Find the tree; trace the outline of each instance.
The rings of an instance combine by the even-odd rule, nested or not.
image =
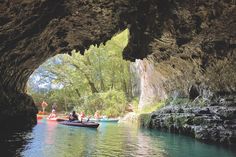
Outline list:
[[[48,61],[39,68],[40,69],[33,74],[41,79],[39,83],[48,85],[50,88],[46,95],[50,102],[56,102],[62,110],[67,111],[73,107],[78,109],[76,110],[82,110],[92,114],[97,110],[103,110],[103,113],[109,114],[111,116],[116,116],[124,112],[124,105],[127,104],[127,99],[132,98],[131,77],[132,77],[129,68],[131,62],[123,60],[122,56],[122,52],[128,41],[128,30],[126,30],[115,36],[105,44],[93,45],[82,55],[74,49],[72,52],[72,57],[66,54],[58,55]],[[119,97],[119,99],[115,99],[115,97]],[[118,100],[121,99],[122,103]]]

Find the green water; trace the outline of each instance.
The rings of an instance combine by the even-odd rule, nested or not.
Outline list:
[[[136,127],[129,124],[109,123],[101,123],[97,129],[74,127],[61,125],[56,122],[48,122],[44,121],[39,121],[32,131],[20,132],[12,134],[8,134],[5,136],[0,138],[1,142],[1,153],[5,153],[9,156],[41,157],[78,157],[87,156],[102,157],[106,156],[115,157],[236,157],[236,153],[229,149],[214,145],[204,144],[189,137],[161,132],[153,130],[139,129]]]

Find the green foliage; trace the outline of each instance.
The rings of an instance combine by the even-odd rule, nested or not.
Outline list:
[[[180,98],[176,97],[178,98],[171,98],[173,97],[166,99],[165,102],[166,105],[184,105],[189,103],[190,102],[189,98]]]
[[[201,106],[202,107],[207,106],[208,100],[201,97],[197,97],[195,100],[190,103],[192,106]]]
[[[147,113],[150,113],[159,109],[163,107],[165,104],[162,100],[161,102],[158,102],[151,105],[143,108],[143,109],[136,111],[141,114]]]
[[[106,92],[97,93],[87,96],[81,98],[80,105],[76,106],[75,108],[77,112],[83,111],[88,114],[93,115],[96,111],[100,111],[100,114],[105,115],[109,117],[116,117],[124,114],[125,112],[125,108],[127,104],[127,100],[125,95],[124,92],[120,91],[110,90]]]
[[[207,106],[208,100],[201,97],[198,97],[194,100],[193,101],[188,98],[184,98],[178,97],[173,99],[172,97],[165,100],[165,102],[166,105],[181,105],[179,106],[184,105],[199,106],[203,107],[206,106]]]
[[[138,110],[139,101],[139,97],[134,97],[130,103],[132,104],[133,110],[137,112]]]
[[[174,99],[172,97],[165,100],[165,105],[180,105],[178,106],[184,105],[199,106],[203,107],[206,106],[207,106],[208,100],[201,97],[198,97],[194,100],[193,101],[188,98],[178,98],[178,97]]]
[[[103,44],[97,45],[93,45],[82,55],[74,49],[72,52],[72,56],[65,54],[58,55],[46,62],[40,68],[44,70],[38,71],[40,75],[40,82],[56,86],[56,88],[51,88],[49,92],[33,92],[32,87],[32,83],[29,83],[29,90],[35,100],[38,101],[46,100],[50,104],[56,102],[60,110],[68,112],[74,108],[78,111],[84,111],[88,114],[92,114],[93,115],[96,110],[100,110],[102,114],[109,116],[118,116],[123,114],[127,101],[132,99],[132,92],[130,66],[130,62],[123,60],[122,55],[123,50],[128,42],[129,31],[126,30],[115,36],[104,45]],[[33,74],[36,75],[37,71]]]
[[[178,126],[185,126],[183,125],[187,124],[188,120],[186,117],[182,116],[176,116],[175,118],[175,122],[177,125]]]
[[[147,113],[143,113],[139,115],[139,119],[140,125],[147,128],[148,126],[149,128],[151,117],[151,115]]]
[[[202,125],[204,121],[203,117],[194,117],[193,122],[194,125]]]
[[[106,115],[111,116],[115,117],[113,116],[118,116],[120,114],[124,113],[125,110],[124,110],[127,103],[126,97],[124,93],[122,92],[117,91],[113,90],[114,91],[109,91],[105,93],[100,93],[101,97],[104,101],[104,107],[105,105],[104,114]]]
[[[166,126],[168,127],[174,124],[174,118],[171,116],[168,117],[164,120],[166,121],[164,121]]]

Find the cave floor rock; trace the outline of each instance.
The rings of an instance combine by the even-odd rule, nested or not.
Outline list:
[[[170,105],[163,108],[151,114],[151,119],[148,125],[149,128],[168,131],[170,132],[183,134],[185,135],[189,135],[201,141],[229,145],[236,145],[236,105],[230,106],[223,106],[214,104],[214,106],[200,107],[184,106],[180,106]]]

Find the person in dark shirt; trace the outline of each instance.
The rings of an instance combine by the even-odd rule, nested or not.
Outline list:
[[[71,121],[78,120],[78,116],[74,110],[69,116],[69,121]]]

